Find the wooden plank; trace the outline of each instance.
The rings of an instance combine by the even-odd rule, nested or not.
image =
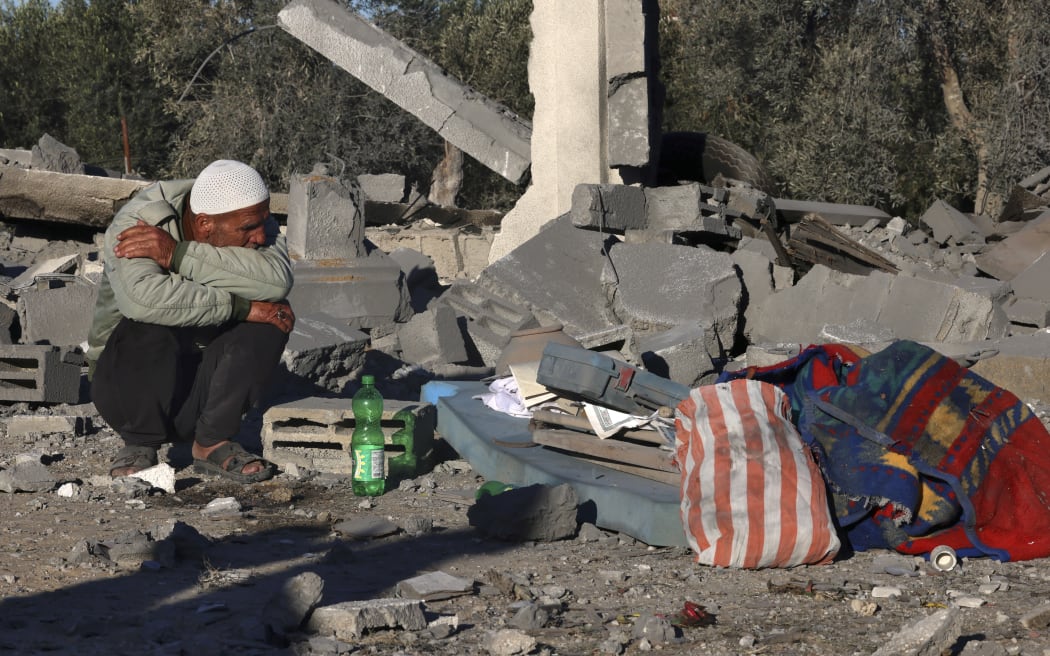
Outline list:
[[[635,444],[612,438],[603,440],[594,435],[590,435],[569,430],[551,429],[539,429],[532,432],[533,441],[539,444],[586,455],[600,457],[611,461],[625,463],[657,470],[677,473],[679,470],[673,462],[673,454],[653,446]]]
[[[598,458],[583,456],[575,456],[582,460],[618,471],[677,487],[681,485],[681,476],[679,472],[669,472],[658,470],[622,463],[609,461]]]

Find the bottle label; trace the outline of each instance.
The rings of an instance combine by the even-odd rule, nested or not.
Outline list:
[[[352,449],[354,463],[353,470],[353,481],[372,481],[384,479],[385,463],[384,445],[363,445]]]

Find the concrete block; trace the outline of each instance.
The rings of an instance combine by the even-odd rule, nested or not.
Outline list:
[[[350,398],[307,397],[269,408],[263,415],[262,440],[264,457],[280,466],[296,465],[317,471],[350,475],[353,465],[349,450],[355,423]],[[436,410],[432,404],[384,399],[381,427],[384,433],[388,480],[414,477],[429,470],[434,464],[434,436],[436,421]]]
[[[640,337],[632,348],[647,371],[685,385],[691,388],[700,384],[705,378],[716,371],[715,359],[720,362],[725,358],[723,353],[709,353],[707,349],[710,342],[708,335],[710,328],[697,324],[687,324],[674,327],[669,330]]]
[[[295,257],[308,260],[319,260],[357,258],[366,255],[363,244],[364,228],[364,210],[362,194],[356,183],[330,175],[326,166],[318,164],[311,173],[304,175],[293,175],[290,183],[288,201],[287,236],[289,251]]]
[[[845,325],[855,321],[873,323],[889,329],[899,338],[920,341],[966,341],[1001,337],[1007,333],[1008,321],[1002,309],[1000,288],[987,289],[972,281],[943,282],[875,271],[864,277],[842,273],[817,265],[792,288],[777,292],[761,303],[749,325],[753,341],[778,343],[789,342],[817,343],[825,325]]]
[[[410,631],[418,631],[427,627],[427,622],[423,612],[423,604],[420,600],[388,598],[345,602],[315,608],[307,621],[307,630],[324,635],[331,635],[340,640],[345,641],[360,638],[365,631],[388,628],[399,628]]]
[[[468,361],[468,353],[455,311],[448,305],[437,305],[425,312],[415,315],[408,322],[398,325],[398,341],[401,346],[402,358],[406,362],[423,365],[438,363],[464,363]]]
[[[614,0],[603,3],[604,55],[604,72],[607,77],[607,156],[611,167],[645,167],[654,159],[653,145],[658,143],[662,94],[656,74],[658,6],[655,0]]]
[[[1000,280],[1009,281],[1030,266],[1046,252],[1050,250],[1050,210],[1046,210],[1036,218],[1027,223],[1023,228],[990,248],[976,258],[976,264],[980,270]]]
[[[23,149],[14,149],[0,148],[0,165],[15,166],[26,168],[30,167],[32,163],[32,151]]]
[[[389,256],[396,263],[404,274],[406,283],[411,290],[420,287],[436,288],[441,286],[434,260],[418,250],[411,248],[399,247],[387,252]]]
[[[1028,298],[1012,298],[1003,303],[1003,308],[1008,318],[1012,324],[1016,324],[1044,328],[1050,325],[1050,302]]]
[[[935,241],[941,245],[971,243],[983,243],[984,236],[975,224],[964,214],[943,201],[938,199],[934,201],[919,220],[931,229]]]
[[[970,370],[1025,400],[1045,400],[1050,398],[1050,332],[1040,330],[1031,334],[1007,337],[988,342],[976,342],[969,345],[972,352],[992,350],[997,351],[994,355],[980,360],[971,366]]]
[[[529,168],[531,125],[505,108],[491,101],[444,73],[440,67],[367,21],[330,0],[293,0],[278,13],[280,27],[418,118],[448,141],[512,182],[518,182]]]
[[[573,190],[571,216],[573,225],[579,228],[590,228],[620,233],[630,229],[643,229],[647,227],[646,206],[646,194],[641,187],[611,184],[580,184]]]
[[[545,226],[539,233],[482,271],[476,279],[478,285],[487,289],[497,296],[529,309],[544,326],[560,322],[569,336],[596,332],[621,323],[612,313],[602,288],[601,277],[606,261],[605,250],[616,241],[614,237],[589,230],[580,230],[573,226],[569,215],[565,214]]]
[[[1036,299],[1042,301],[1050,301],[1050,253],[1044,253],[1031,264],[1013,278],[1010,284],[1015,295],[1020,298]]]
[[[384,174],[361,174],[357,176],[357,182],[366,199],[373,201],[389,203],[400,203],[404,201],[406,196],[406,180],[404,175],[389,173]]]
[[[24,437],[34,434],[42,435],[53,434],[84,435],[89,425],[88,417],[65,415],[16,415],[6,418],[5,423],[7,437]]]
[[[58,346],[44,345],[0,345],[0,400],[57,403],[77,403],[79,398],[81,367],[63,361],[63,354]]]
[[[459,317],[463,317],[463,324],[478,355],[485,365],[494,366],[499,359],[512,333],[518,330],[539,326],[536,317],[526,308],[503,298],[473,283],[456,282],[438,300],[435,308],[447,304]]]
[[[730,256],[733,263],[739,270],[747,296],[747,307],[752,307],[763,301],[774,292],[773,281],[773,262],[763,254],[752,250],[736,250]]]
[[[899,338],[923,341],[963,342],[982,339],[993,339],[1005,336],[1008,332],[1009,322],[1001,306],[1004,288],[995,281],[983,282],[976,278],[962,277],[953,282],[942,282],[901,275],[894,278],[890,292],[877,317],[877,322],[891,328]]]
[[[364,257],[344,260],[293,260],[295,283],[287,299],[298,313],[308,314],[323,313],[343,321],[352,328],[368,328],[393,321],[407,321],[413,314],[409,292],[400,266],[377,248]]]
[[[885,224],[893,217],[875,207],[777,198],[773,200],[777,211],[784,220],[790,223],[799,222],[807,213],[814,213],[834,225],[864,226],[869,220],[874,218],[879,220],[880,226]]]
[[[702,325],[709,328],[707,351],[716,354],[728,350],[735,341],[743,288],[730,256],[704,246],[694,247],[650,243],[646,244],[618,244],[610,250],[610,265],[605,272],[609,293],[614,293],[613,307],[619,319],[641,333],[657,332],[685,324]]]
[[[28,343],[74,346],[84,344],[87,340],[93,318],[94,308],[98,293],[98,286],[78,277],[75,282],[49,288],[25,288],[19,295],[18,305],[22,331],[22,341]]]
[[[334,392],[341,392],[348,380],[364,363],[369,342],[369,336],[363,332],[349,327],[342,321],[321,313],[308,314],[300,312],[297,316],[295,327],[290,335],[281,359],[281,364],[287,372]]]
[[[935,655],[951,649],[963,633],[966,617],[957,609],[942,609],[903,626],[897,633],[891,636],[874,652],[873,656]]]

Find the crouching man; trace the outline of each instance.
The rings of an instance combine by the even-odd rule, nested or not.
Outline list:
[[[105,235],[103,251],[104,270],[88,342],[93,401],[100,415],[125,441],[111,464],[111,476],[126,476],[157,464],[160,445],[178,440],[191,440],[195,471],[219,475],[244,484],[272,478],[276,467],[234,442],[245,411],[262,397],[269,377],[278,362],[296,318],[285,299],[294,281],[286,243],[269,211],[269,192],[259,173],[244,163],[221,159],[207,166],[195,180],[160,181],[143,189],[116,214]]]

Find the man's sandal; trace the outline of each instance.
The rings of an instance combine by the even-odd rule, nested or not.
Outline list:
[[[240,483],[253,483],[267,480],[273,477],[275,473],[275,466],[261,457],[247,452],[238,442],[230,441],[211,452],[205,459],[194,458],[194,471],[198,473],[216,475]],[[262,467],[259,471],[249,474],[243,473],[243,467],[255,462],[261,463]]]
[[[140,471],[158,465],[158,450],[154,447],[135,445],[124,445],[113,458],[109,472],[110,476],[115,477],[132,475]],[[128,473],[120,474],[113,473],[128,468]]]

